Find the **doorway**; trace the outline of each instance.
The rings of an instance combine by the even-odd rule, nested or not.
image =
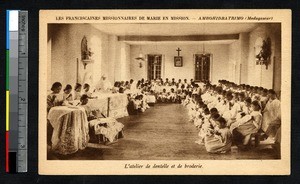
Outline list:
[[[157,79],[161,78],[162,74],[162,55],[147,55],[148,59],[148,80]]]
[[[209,54],[196,54],[195,57],[195,81],[209,81],[210,79],[210,75],[211,55]]]

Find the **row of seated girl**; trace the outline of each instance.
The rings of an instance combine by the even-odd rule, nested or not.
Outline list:
[[[202,101],[201,96],[196,96],[196,98],[192,98],[189,94],[183,104],[188,108],[189,113],[190,121],[193,122],[196,128],[199,129],[199,139],[195,142],[199,144],[204,144],[207,151],[213,153],[224,153],[229,151],[232,144],[236,145],[243,148],[248,148],[250,138],[252,134],[257,132],[260,128],[261,124],[261,120],[260,107],[258,102],[254,101],[251,103],[250,114],[246,114],[241,111],[239,115],[236,122],[231,123],[224,117],[220,114],[217,108],[213,108],[209,109],[206,104]]]
[[[75,84],[74,91],[70,84],[67,84],[63,90],[63,93],[61,93],[62,88],[62,84],[60,82],[57,82],[53,83],[51,88],[51,92],[47,97],[47,111],[49,112],[50,109],[55,106],[67,105],[70,104],[72,105],[72,101],[76,100],[80,100],[81,96],[85,94],[86,95],[90,98],[95,98],[93,97],[92,97],[92,93],[90,92],[90,88],[89,84],[84,84],[82,92],[82,85],[78,83]]]
[[[149,80],[144,80],[142,77],[142,79],[137,81],[137,88],[140,89],[144,87],[146,85],[150,84],[154,84],[160,86],[172,86],[178,88],[187,88],[188,85],[192,85],[194,84],[194,80],[192,78],[189,83],[186,78],[182,81],[181,79],[178,79],[178,81],[175,81],[175,78],[172,78],[170,81],[167,77],[165,80],[165,81],[161,78]]]
[[[158,92],[157,95],[157,102],[163,102],[161,103],[171,102],[173,103],[181,101],[180,100],[180,96],[175,92],[174,88],[171,88],[169,92],[167,92],[165,88],[161,91],[163,92]]]
[[[188,110],[189,117],[189,121],[194,123],[195,126],[199,131],[198,135],[200,139],[195,142],[205,146],[206,150],[210,153],[224,153],[229,151],[231,147],[232,143],[232,135],[228,127],[226,126],[227,124],[226,120],[220,116],[215,108],[210,111],[207,107],[202,101],[200,96],[192,96],[190,92],[182,103]]]
[[[266,105],[266,104],[269,99],[269,95],[268,93],[273,90],[271,89],[267,89],[262,87],[256,86],[252,86],[244,84],[237,85],[235,83],[224,80],[220,80],[218,86],[222,88],[223,90],[227,91],[231,91],[234,93],[244,93],[245,97],[247,98],[247,97],[251,98],[252,101],[256,100],[260,102],[262,106],[263,110]]]
[[[245,85],[237,85],[233,83],[223,81],[221,86],[217,86],[207,85],[201,96],[203,102],[207,105],[209,109],[213,108],[217,108],[220,114],[227,120],[229,124],[235,123],[240,116],[241,112],[244,114],[250,114],[250,106],[251,102],[256,101],[260,107],[260,111],[262,115],[261,132],[263,136],[260,137],[264,140],[264,143],[273,143],[277,142],[280,143],[281,111],[281,104],[274,90],[270,89],[268,90],[264,88]]]
[[[173,88],[172,87],[168,93],[164,87],[161,92],[157,92],[156,94],[158,102],[169,102],[178,103],[182,103],[182,100],[184,100],[186,96],[190,93],[193,95],[199,95],[201,91],[201,90],[198,84],[192,84],[194,85],[190,85],[186,88],[177,88],[176,90]]]
[[[146,110],[150,108],[149,103],[148,105],[147,95],[143,94],[145,93],[141,93],[139,94],[128,94],[128,101],[127,110],[129,115],[135,115],[141,112],[145,112]]]
[[[87,116],[87,119],[89,122],[100,117],[99,114],[102,118],[106,116],[100,114],[99,113],[99,112],[91,110],[88,104],[88,99],[92,98],[90,93],[88,93],[89,91],[89,85],[87,84],[84,85],[84,91],[85,92],[81,93],[81,85],[77,83],[73,92],[72,90],[72,86],[68,84],[64,89],[62,94],[61,95],[62,84],[59,82],[54,82],[51,88],[52,93],[48,95],[47,100],[47,111],[49,112],[51,108],[56,106],[71,105],[79,106],[84,108]],[[123,126],[121,123],[115,121],[110,119],[109,122],[111,123],[106,123],[105,131],[104,136],[108,137],[110,141],[112,136],[113,137],[122,130]],[[48,125],[49,130],[47,135],[48,143],[51,144],[52,129],[53,129],[49,122],[48,121],[47,127]],[[78,100],[77,104],[71,104],[75,101],[72,100]]]

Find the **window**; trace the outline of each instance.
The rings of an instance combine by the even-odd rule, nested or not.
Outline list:
[[[162,62],[162,55],[148,55],[148,80],[161,78]]]
[[[195,55],[195,81],[206,81],[210,79],[210,54],[199,54]]]

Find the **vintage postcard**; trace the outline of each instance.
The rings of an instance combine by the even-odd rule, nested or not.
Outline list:
[[[291,10],[200,10],[40,10],[39,19],[39,173],[43,175],[275,175],[290,175],[291,125]]]

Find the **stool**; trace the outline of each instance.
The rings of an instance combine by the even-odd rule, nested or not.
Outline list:
[[[252,133],[250,136],[250,141],[249,142],[251,146],[257,147],[259,145],[260,139],[260,134],[258,133]]]

